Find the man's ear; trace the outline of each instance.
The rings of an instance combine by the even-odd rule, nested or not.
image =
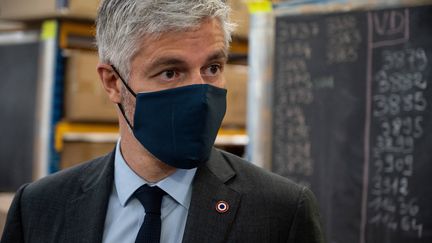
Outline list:
[[[102,82],[103,86],[106,91],[108,95],[110,100],[115,103],[120,103],[121,101],[121,86],[119,78],[115,73],[110,65],[102,63],[97,64],[97,71]]]

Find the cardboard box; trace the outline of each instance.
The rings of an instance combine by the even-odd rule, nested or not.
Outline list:
[[[73,122],[117,122],[118,117],[115,106],[109,99],[107,94],[97,73],[96,68],[98,61],[98,57],[96,52],[77,50],[68,52],[65,86],[65,120]]]
[[[247,106],[248,72],[247,66],[241,65],[225,65],[224,72],[226,80],[226,87],[228,91],[227,96],[227,111],[224,119],[221,127],[230,128],[246,128]]]
[[[89,19],[94,19],[96,15],[100,0],[0,0],[0,18],[14,20],[34,20],[59,17],[71,17]]]
[[[18,22],[4,21],[0,20],[0,32],[4,32],[9,31],[9,32],[16,31],[21,31],[26,29],[24,24]]]
[[[232,23],[233,22],[238,25],[237,26],[233,33],[233,36],[242,38],[247,39],[249,35],[249,11],[245,0],[229,0],[227,1],[231,8],[232,9],[230,18],[231,18]]]
[[[14,195],[13,193],[0,193],[0,236],[2,235],[6,220],[8,211],[12,202]]]
[[[60,169],[63,169],[71,167],[106,154],[114,150],[115,144],[114,142],[65,142],[62,152],[61,151]]]

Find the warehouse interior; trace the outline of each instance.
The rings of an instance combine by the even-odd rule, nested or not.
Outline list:
[[[432,74],[432,0],[226,0],[232,9],[231,18],[237,25],[233,33],[224,74],[227,81],[227,111],[215,142],[216,147],[246,159],[258,166],[290,179],[311,189],[317,197],[327,242],[391,243],[400,242],[426,243],[432,241],[432,189],[426,186],[432,167],[428,146],[432,144],[431,132]],[[95,43],[95,18],[100,0],[0,0],[0,133],[0,237],[15,190],[23,185],[113,151],[119,133],[117,108],[108,98],[96,71],[99,60]]]

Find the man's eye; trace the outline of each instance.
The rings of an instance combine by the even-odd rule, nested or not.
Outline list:
[[[218,64],[212,64],[214,65],[210,65],[205,71],[206,76],[214,76],[220,73],[221,69],[221,66]]]
[[[172,79],[176,77],[177,75],[176,71],[172,70],[169,70],[165,71],[161,73],[161,77],[164,79]]]

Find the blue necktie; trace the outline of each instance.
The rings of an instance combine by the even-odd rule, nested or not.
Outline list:
[[[147,185],[143,185],[135,191],[134,196],[140,201],[143,206],[145,210],[145,216],[144,221],[138,233],[135,243],[160,243],[161,223],[161,207],[162,197],[166,194],[163,190],[156,186],[152,187]]]

